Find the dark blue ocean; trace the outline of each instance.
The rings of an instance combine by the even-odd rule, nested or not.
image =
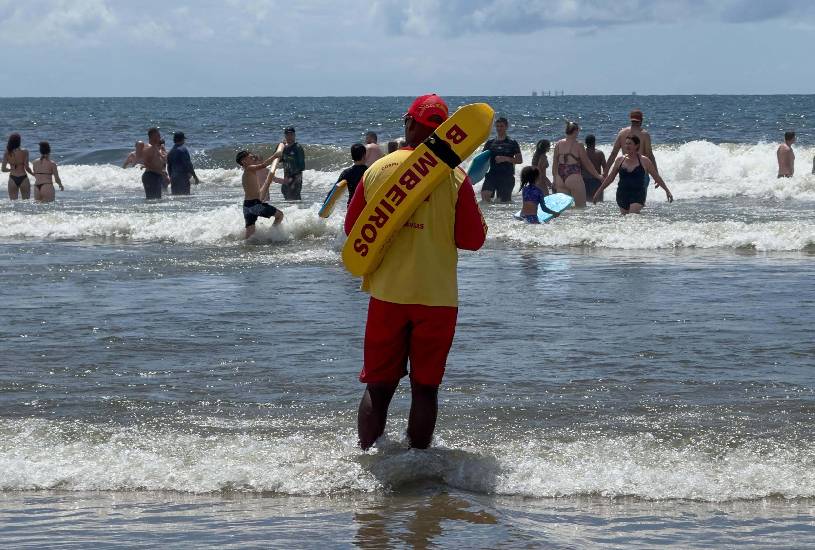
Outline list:
[[[520,204],[483,206],[490,236],[481,252],[460,254],[460,323],[440,395],[440,415],[433,447],[427,452],[407,450],[404,436],[410,393],[401,388],[392,405],[386,438],[369,453],[356,448],[356,414],[367,298],[341,264],[343,206],[327,221],[316,216],[319,204],[349,159],[348,148],[368,130],[378,131],[382,143],[399,138],[408,98],[0,99],[0,131],[19,132],[33,153],[39,140],[49,139],[66,187],[53,204],[0,200],[0,532],[2,547],[64,546],[417,547],[801,548],[815,545],[815,254],[815,96],[448,97],[451,106],[485,100],[508,118],[527,162],[537,139],[559,139],[566,119],[576,119],[605,152],[632,108],[642,108],[661,172],[677,200],[671,205],[653,188],[642,216],[621,218],[613,200],[567,212],[549,224],[534,228],[511,219]],[[270,151],[290,124],[308,153],[302,202],[285,202],[275,188],[271,199],[287,216],[281,228],[260,220],[256,237],[244,243],[240,175],[233,161],[237,148]],[[149,126],[185,132],[203,183],[189,196],[145,202],[138,169],[119,166]],[[776,180],[775,148],[787,129],[797,130],[795,177]]]

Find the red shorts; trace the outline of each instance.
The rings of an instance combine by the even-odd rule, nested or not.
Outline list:
[[[450,307],[392,303],[370,298],[364,345],[364,364],[359,378],[362,383],[394,383],[407,374],[407,363],[409,358],[411,380],[424,385],[440,385],[444,372],[447,358],[454,337],[457,317],[457,308]]]

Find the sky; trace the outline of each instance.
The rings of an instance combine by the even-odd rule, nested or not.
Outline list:
[[[0,0],[0,45],[5,53],[5,85],[0,91],[1,96],[310,96],[413,95],[433,91],[446,95],[528,95],[533,91],[562,90],[568,94],[815,94],[815,73],[812,69],[815,46],[815,0],[173,0]]]

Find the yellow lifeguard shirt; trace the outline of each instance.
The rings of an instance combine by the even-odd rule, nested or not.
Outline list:
[[[375,298],[390,303],[458,307],[457,271],[458,252],[455,241],[455,213],[459,189],[467,177],[462,169],[455,169],[429,196],[416,210],[407,222],[394,236],[390,246],[378,268],[363,278],[362,289]],[[384,184],[393,172],[413,151],[403,148],[388,155],[375,162],[364,174],[363,183],[366,202],[370,200],[380,186]]]

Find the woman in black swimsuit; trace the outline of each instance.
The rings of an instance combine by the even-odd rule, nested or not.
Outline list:
[[[20,134],[14,133],[9,136],[1,167],[2,172],[10,172],[8,184],[8,194],[10,200],[16,200],[20,197],[25,200],[30,199],[30,182],[28,178],[28,174],[34,175],[29,165],[29,154],[27,150],[21,148],[21,138]]]
[[[613,182],[618,173],[620,177],[617,190],[616,200],[622,214],[639,213],[645,204],[646,191],[642,183],[647,172],[654,180],[657,188],[661,187],[665,190],[668,202],[673,202],[673,196],[651,161],[638,153],[640,142],[639,136],[632,136],[626,137],[625,148],[626,154],[616,160],[610,172],[594,195],[592,201],[596,203],[603,190]]]

